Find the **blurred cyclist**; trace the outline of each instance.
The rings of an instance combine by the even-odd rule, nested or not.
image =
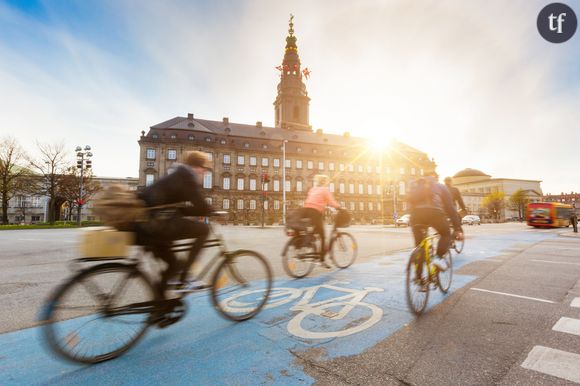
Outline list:
[[[209,226],[203,222],[197,221],[185,216],[208,216],[212,210],[205,200],[201,186],[203,175],[206,170],[207,157],[205,153],[197,151],[189,151],[184,154],[184,164],[178,164],[171,173],[163,177],[139,193],[139,198],[145,202],[147,207],[152,207],[182,203],[187,205],[176,210],[169,211],[161,209],[153,213],[150,221],[139,226],[137,231],[140,243],[151,246],[155,256],[167,262],[167,268],[162,274],[160,290],[163,295],[169,281],[180,272],[181,290],[187,290],[188,284],[198,286],[199,283],[186,283],[188,272],[190,267],[201,250],[209,232]],[[180,239],[195,239],[185,265],[181,266],[171,249],[172,241]]]
[[[446,177],[444,180],[445,185],[450,193],[452,198],[452,202],[455,208],[457,208],[457,204],[460,208],[459,213],[461,219],[468,214],[467,210],[461,195],[459,189],[453,186],[451,177]]]
[[[318,234],[321,240],[320,259],[321,265],[326,268],[331,268],[324,261],[326,252],[324,227],[323,222],[324,212],[327,205],[339,209],[340,205],[336,201],[327,186],[328,182],[328,176],[324,175],[314,175],[314,186],[308,191],[302,212],[303,217],[311,219],[314,229],[314,233]]]
[[[410,223],[412,227],[413,234],[416,246],[418,246],[424,238],[427,230],[425,226],[433,227],[439,234],[440,238],[437,246],[436,257],[431,263],[441,271],[445,271],[448,268],[444,258],[449,249],[451,238],[449,224],[447,219],[450,218],[454,229],[454,236],[459,240],[463,240],[463,234],[458,213],[452,202],[451,196],[447,188],[442,184],[438,183],[434,175],[421,178],[414,183],[409,194],[409,199],[411,219]]]

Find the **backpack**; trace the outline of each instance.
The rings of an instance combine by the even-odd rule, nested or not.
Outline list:
[[[101,220],[105,225],[114,227],[120,230],[132,230],[134,223],[138,222],[145,221],[147,212],[145,202],[138,198],[136,192],[132,191],[121,185],[111,185],[103,190],[95,200],[93,207],[94,213],[101,218]]]
[[[417,207],[419,206],[424,207],[432,206],[434,200],[432,188],[433,181],[429,178],[422,177],[417,180],[411,185],[410,190],[408,194],[408,201],[412,206]]]

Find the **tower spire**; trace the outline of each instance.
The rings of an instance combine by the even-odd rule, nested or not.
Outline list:
[[[311,131],[311,127],[309,124],[309,97],[302,76],[301,66],[297,45],[297,39],[294,33],[294,15],[290,14],[288,34],[286,38],[286,43],[283,61],[281,66],[276,67],[280,72],[280,82],[277,87],[278,93],[274,103],[275,109],[275,126],[285,128]]]

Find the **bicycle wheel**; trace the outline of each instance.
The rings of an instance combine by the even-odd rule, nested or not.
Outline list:
[[[428,267],[423,256],[424,252],[419,246],[412,251],[406,270],[406,296],[408,305],[411,310],[416,316],[420,316],[426,307],[429,296],[429,280]]]
[[[346,268],[353,264],[357,256],[358,252],[358,246],[356,241],[354,237],[350,234],[346,232],[338,232],[330,247],[330,254],[333,261],[336,266],[342,269]]]
[[[302,278],[309,274],[313,269],[315,265],[315,257],[317,253],[316,245],[309,236],[296,236],[289,240],[284,250],[282,258],[284,270],[290,276],[296,278]]]
[[[447,293],[451,285],[453,273],[452,256],[450,249],[446,254],[444,258],[448,268],[444,272],[438,271],[436,275],[437,285],[443,293]]]
[[[155,302],[155,289],[146,276],[134,266],[120,263],[112,263],[95,266],[82,271],[56,290],[46,302],[41,319],[45,323],[42,330],[50,348],[58,354],[67,359],[76,362],[92,364],[112,359],[122,354],[134,345],[143,335],[149,326],[150,310],[145,305]],[[138,308],[131,309],[131,304],[139,304]]]
[[[248,250],[238,250],[232,256],[224,259],[215,272],[212,279],[211,298],[214,306],[223,317],[235,321],[241,321],[249,319],[256,315],[264,306],[268,300],[272,285],[272,270],[264,257],[256,252]]]
[[[459,254],[461,253],[464,247],[464,240],[453,240],[452,243],[453,249]]]

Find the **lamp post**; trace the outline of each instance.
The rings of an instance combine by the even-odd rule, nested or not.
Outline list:
[[[92,157],[91,148],[89,145],[85,145],[84,149],[79,146],[75,148],[77,159],[77,168],[80,169],[79,195],[77,202],[77,225],[80,226],[81,224],[81,216],[82,206],[84,205],[83,192],[83,182],[84,170],[92,168],[92,162],[90,158]]]
[[[265,207],[266,198],[267,192],[265,188],[266,184],[268,184],[270,180],[269,174],[267,173],[262,173],[261,176],[261,180],[262,200],[262,206],[261,210],[262,214],[261,223],[261,227],[264,228]]]
[[[289,140],[284,140],[282,146],[283,158],[282,165],[283,195],[283,225],[286,225],[286,171],[285,173],[286,165],[286,144]]]

